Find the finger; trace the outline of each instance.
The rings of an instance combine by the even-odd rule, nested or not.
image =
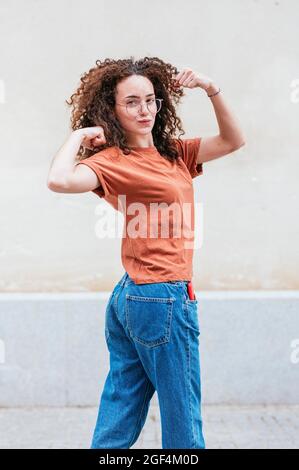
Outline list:
[[[97,137],[95,138],[91,141],[93,146],[95,147],[105,143],[106,141],[104,137]]]
[[[192,70],[189,69],[185,71],[183,76],[182,77],[180,81],[183,85],[188,82],[190,78],[192,78],[194,74],[193,74]]]
[[[186,79],[185,80],[183,83],[184,86],[188,86],[189,85],[193,82],[194,78],[193,74],[191,77],[189,77]]]
[[[186,77],[185,78],[185,74],[183,74],[177,81],[177,82],[179,85],[183,85],[184,81]]]
[[[178,72],[177,74],[173,75],[173,79],[176,80],[178,80],[180,77],[182,72]]]
[[[93,146],[92,139],[84,139],[84,140],[81,145],[86,148],[92,150],[93,148]]]
[[[98,144],[104,141],[104,139],[101,135],[101,137],[96,137],[94,140],[95,144]]]

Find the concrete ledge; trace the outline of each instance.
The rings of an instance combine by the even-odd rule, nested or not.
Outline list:
[[[0,407],[34,406],[97,406],[102,388],[109,369],[109,357],[104,334],[104,312],[110,292],[105,293],[13,294],[0,294]],[[299,404],[299,291],[204,291],[196,293],[199,302],[200,344],[203,404]]]

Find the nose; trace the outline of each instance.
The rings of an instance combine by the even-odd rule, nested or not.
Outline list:
[[[145,103],[141,102],[140,105],[140,111],[142,114],[144,109],[147,115],[148,111],[147,103],[143,102]]]

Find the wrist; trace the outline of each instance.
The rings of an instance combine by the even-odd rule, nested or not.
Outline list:
[[[74,130],[71,135],[71,139],[72,137],[73,139],[82,141],[84,139],[85,135],[85,133],[84,128],[80,128],[75,130]]]
[[[208,88],[205,89],[205,90],[207,94],[207,95],[211,95],[219,91],[219,85],[218,87],[215,83],[211,83]]]

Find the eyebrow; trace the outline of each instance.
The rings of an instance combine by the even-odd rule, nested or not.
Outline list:
[[[137,95],[129,95],[124,98],[132,98],[130,97],[135,98],[139,98],[139,96]],[[155,94],[153,93],[149,94],[145,95],[147,96],[152,96]]]

